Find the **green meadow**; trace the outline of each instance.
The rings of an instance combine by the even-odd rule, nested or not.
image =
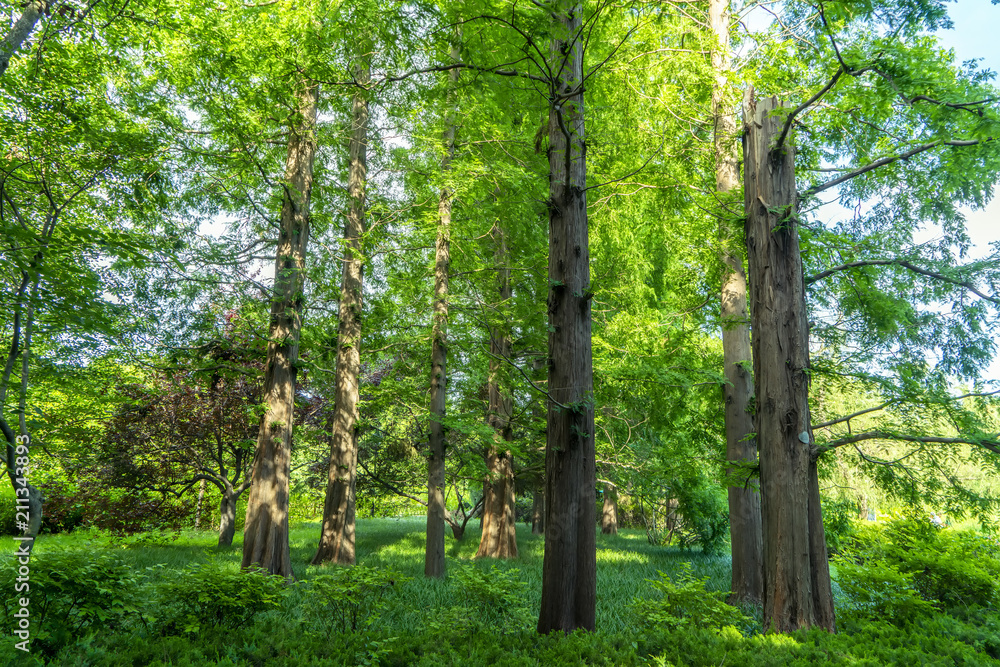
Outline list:
[[[642,531],[625,529],[617,536],[598,535],[598,583],[597,632],[541,637],[534,630],[540,594],[544,539],[518,526],[519,557],[508,561],[474,560],[479,531],[472,525],[462,542],[448,541],[448,576],[437,581],[423,578],[423,517],[358,520],[358,567],[309,566],[320,524],[303,522],[291,528],[291,545],[296,583],[285,586],[278,579],[240,572],[241,544],[219,549],[213,532],[147,533],[123,538],[92,530],[41,537],[31,561],[31,652],[17,651],[14,637],[7,637],[0,654],[9,664],[97,665],[611,665],[727,665],[844,664],[993,665],[1000,654],[1000,616],[996,612],[997,543],[968,531],[940,531],[923,536],[926,548],[904,548],[908,533],[882,528],[860,529],[849,559],[835,562],[835,574],[847,571],[852,579],[836,585],[839,631],[835,636],[820,630],[783,635],[763,633],[756,608],[735,609],[722,603],[730,575],[729,557],[651,545]],[[915,553],[939,587],[930,587],[902,561]],[[5,633],[12,627],[13,596],[7,596]],[[2,590],[14,590],[9,579]]]

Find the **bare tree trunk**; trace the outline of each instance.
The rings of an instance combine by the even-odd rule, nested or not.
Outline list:
[[[313,84],[299,81],[297,93],[298,110],[289,133],[280,235],[278,243],[263,395],[267,408],[262,417],[251,478],[252,484],[247,506],[244,534],[242,566],[260,568],[269,573],[293,579],[288,540],[288,515],[290,462],[293,430],[296,369],[299,346],[306,255],[309,233],[309,210],[315,152],[317,147],[316,124],[318,88]]]
[[[20,17],[0,44],[0,78],[4,75],[12,57],[30,35],[42,14],[46,12],[49,3],[44,0],[30,0],[24,8]]]
[[[349,147],[349,195],[351,201],[344,228],[344,262],[339,310],[338,348],[335,381],[335,403],[333,419],[331,453],[321,535],[317,552],[312,560],[313,565],[328,562],[351,565],[356,562],[355,543],[355,487],[356,481],[360,354],[364,259],[361,246],[364,229],[365,192],[367,179],[367,150],[369,115],[367,96],[359,89],[353,100],[352,132]],[[370,79],[369,65],[361,64],[356,73],[357,81],[365,83]]]
[[[444,542],[446,509],[445,502],[445,446],[446,434],[443,422],[446,415],[448,298],[450,257],[450,232],[452,205],[452,190],[446,185],[441,188],[439,195],[438,231],[436,241],[434,303],[431,362],[430,399],[430,423],[428,471],[428,502],[425,551],[425,577],[442,577],[446,567]],[[455,139],[455,115],[450,103],[443,134],[445,154],[442,160],[442,173],[446,178],[451,170]],[[459,69],[453,69],[449,74],[449,102],[458,80]],[[459,57],[458,44],[451,48],[451,61],[457,61]]]
[[[532,534],[544,534],[544,522],[545,506],[544,485],[540,485],[532,491]]]
[[[517,558],[514,476],[512,454],[507,448],[513,437],[511,422],[514,405],[509,392],[502,387],[501,364],[512,355],[512,347],[508,323],[502,322],[490,332],[490,373],[487,390],[488,396],[487,421],[494,432],[494,440],[485,457],[487,472],[484,489],[481,541],[475,557]],[[496,245],[495,260],[497,269],[498,292],[502,304],[512,298],[508,252],[504,230],[495,226],[492,232]]]
[[[731,600],[759,603],[762,597],[762,558],[760,498],[755,479],[750,481],[750,470],[757,465],[757,449],[751,407],[753,395],[753,379],[749,371],[752,356],[747,305],[747,285],[741,257],[735,252],[736,239],[731,219],[736,216],[721,210],[720,237],[724,267],[721,290],[721,313],[724,373],[725,427],[727,460],[739,465],[726,470],[730,477],[743,477],[742,483],[729,485],[728,492],[732,563]],[[717,190],[721,195],[733,191],[739,186],[736,150],[736,124],[734,112],[727,104],[728,79],[731,69],[729,0],[710,0],[709,13],[711,27],[715,35],[716,45],[712,52],[712,63],[716,78],[712,92],[712,109],[714,120],[715,173]]]
[[[796,212],[797,195],[794,172],[794,151],[789,140],[784,147],[774,147],[784,123],[784,115],[772,113],[781,106],[776,98],[755,99],[752,87],[744,100],[744,137],[746,240],[749,258],[754,368],[757,402],[757,430],[760,447],[760,470],[762,498],[764,627],[781,632],[817,626],[834,632],[835,622],[815,461],[815,450],[808,405],[809,373],[808,327]]]
[[[236,522],[235,515],[239,494],[230,488],[222,491],[222,498],[220,502],[220,520],[218,546],[231,546],[234,538],[236,527]]]
[[[206,480],[202,479],[200,482],[198,496],[196,506],[196,511],[194,523],[194,527],[196,530],[199,528],[203,505],[203,503],[206,487]]]
[[[618,531],[618,497],[617,490],[613,485],[605,483],[604,485],[602,515],[601,525],[603,534],[608,534],[615,535]]]
[[[537,629],[539,633],[595,628],[596,604],[596,486],[591,331],[591,297],[586,199],[586,169],[584,131],[582,6],[575,0],[563,0],[553,6],[554,20],[551,53],[557,75],[551,82],[549,122],[550,210],[549,239],[549,359],[546,464],[546,525],[541,606]]]

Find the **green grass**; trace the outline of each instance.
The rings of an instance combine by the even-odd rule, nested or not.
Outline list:
[[[442,579],[424,579],[424,517],[395,519],[359,519],[357,526],[358,565],[401,573],[404,578],[361,602],[363,621],[356,631],[343,631],[343,608],[323,602],[309,582],[330,573],[363,574],[365,570],[309,565],[321,532],[318,521],[294,525],[290,538],[296,585],[282,589],[279,602],[247,622],[228,626],[202,621],[196,633],[168,619],[185,602],[189,614],[210,603],[190,596],[205,583],[222,589],[247,577],[239,573],[241,547],[240,536],[232,547],[218,548],[214,532],[188,531],[117,538],[95,531],[41,536],[36,547],[36,563],[74,563],[87,582],[100,580],[102,564],[85,571],[79,563],[122,561],[137,579],[138,609],[95,631],[78,633],[53,644],[26,657],[12,649],[13,639],[0,643],[0,664],[161,667],[218,665],[234,667],[348,665],[490,665],[803,665],[1000,665],[1000,614],[990,605],[968,611],[961,618],[941,612],[897,626],[877,619],[845,625],[841,634],[814,631],[783,635],[761,634],[759,617],[738,628],[703,628],[683,621],[668,628],[642,622],[632,607],[636,599],[654,599],[651,579],[677,574],[686,562],[711,591],[728,590],[730,558],[650,545],[642,531],[624,530],[617,536],[597,535],[597,632],[541,637],[534,630],[540,595],[544,540],[521,525],[517,529],[519,558],[507,561],[475,560],[480,534],[473,524],[461,542],[446,538],[448,576]],[[210,565],[204,570],[189,570],[193,564]],[[59,560],[58,552],[76,556]]]
[[[727,555],[706,556],[698,552],[650,545],[643,530],[622,529],[617,536],[597,535],[597,626],[614,633],[628,630],[634,622],[627,609],[634,598],[648,596],[652,590],[646,579],[658,579],[658,571],[672,575],[682,563],[692,562],[698,575],[709,577],[709,590],[729,590],[730,562]],[[425,517],[357,520],[357,564],[392,569],[414,578],[399,588],[398,604],[389,609],[383,620],[404,633],[421,628],[427,608],[446,607],[454,603],[454,590],[450,581],[424,578]],[[68,534],[42,535],[35,548],[37,555],[53,550],[107,550],[116,552],[137,570],[159,565],[178,570],[192,563],[215,561],[239,569],[242,553],[242,535],[238,533],[232,547],[218,547],[215,532],[190,530],[120,538],[96,531],[83,530]],[[446,537],[447,569],[466,564],[485,570],[495,565],[502,570],[519,569],[519,578],[527,584],[525,594],[529,608],[537,610],[540,603],[544,539],[522,524],[517,525],[518,558],[509,560],[474,559],[480,540],[479,528],[473,521],[461,541]],[[320,535],[320,523],[300,523],[290,530],[290,550],[296,580],[305,581],[331,566],[310,566]]]

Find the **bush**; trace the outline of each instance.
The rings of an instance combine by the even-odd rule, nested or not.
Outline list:
[[[503,635],[525,628],[535,619],[525,597],[526,584],[521,580],[520,572],[517,568],[503,571],[494,563],[487,572],[472,565],[464,565],[453,569],[450,575],[456,589],[456,596],[463,604],[453,606],[434,616],[429,625],[434,633],[457,633],[464,635],[485,629]]]
[[[724,600],[730,593],[708,591],[705,587],[709,577],[697,578],[693,575],[691,563],[683,563],[674,582],[661,571],[659,580],[648,580],[661,596],[653,599],[636,599],[633,604],[633,610],[644,624],[651,627],[662,627],[673,630],[692,628],[720,630],[727,626],[745,626],[753,622],[740,609],[727,605]]]
[[[304,605],[307,616],[312,617],[324,630],[328,638],[336,626],[345,632],[358,630],[375,622],[388,594],[397,585],[411,579],[394,571],[360,565],[347,568],[341,568],[330,574],[316,575],[307,582]]]
[[[25,596],[30,599],[32,650],[49,656],[65,645],[94,632],[121,628],[130,616],[145,622],[139,615],[137,598],[139,586],[143,578],[115,554],[83,552],[51,552],[32,556],[30,562],[29,588],[25,591],[16,592],[18,560],[12,558],[4,562],[0,575],[3,632],[9,635],[16,625],[14,614],[19,608],[18,599]]]
[[[156,587],[162,615],[159,626],[164,634],[197,633],[206,628],[237,628],[248,624],[259,613],[280,607],[284,591],[284,579],[254,570],[235,570],[212,563],[204,564],[195,563],[169,577]]]
[[[1000,547],[991,540],[970,532],[938,528],[925,518],[908,518],[893,522],[884,527],[862,526],[847,542],[840,557],[835,561],[840,585],[849,602],[849,614],[862,618],[886,618],[895,622],[912,622],[936,609],[963,614],[978,606],[995,607],[1000,601]]]

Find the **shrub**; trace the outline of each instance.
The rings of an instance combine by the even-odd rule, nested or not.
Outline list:
[[[18,598],[25,597],[30,599],[32,650],[48,655],[90,633],[121,628],[130,616],[142,620],[138,612],[137,595],[142,577],[115,554],[66,551],[32,555],[30,562],[29,587],[27,591],[15,592],[18,561],[12,558],[3,563],[0,578],[3,632],[9,634],[16,625],[13,613],[19,609]]]
[[[157,590],[162,616],[160,627],[163,634],[197,633],[204,628],[215,627],[237,628],[246,625],[259,613],[280,607],[284,591],[284,579],[254,570],[234,570],[211,562],[207,564],[194,563],[158,584]]]
[[[520,571],[516,568],[504,571],[494,564],[486,571],[471,565],[464,565],[453,569],[450,577],[456,589],[456,597],[463,603],[446,609],[435,615],[429,625],[435,633],[447,632],[469,633],[486,628],[502,635],[524,628],[535,619],[525,597],[526,584],[521,580]]]
[[[705,587],[709,577],[697,578],[693,575],[691,563],[683,563],[674,582],[661,571],[659,580],[648,580],[661,596],[653,599],[635,599],[633,609],[641,621],[648,626],[660,626],[670,629],[692,628],[721,630],[725,626],[745,626],[752,622],[740,609],[727,605],[724,600],[729,593],[708,591]]]
[[[316,620],[324,629],[328,637],[336,626],[345,631],[356,631],[375,622],[388,594],[397,585],[411,579],[395,571],[359,565],[354,567],[338,569],[332,573],[316,575],[307,582],[304,603],[306,614]]]
[[[977,606],[995,607],[1000,600],[1000,590],[997,582],[1000,577],[1000,550],[995,542],[970,532],[938,528],[925,518],[908,518],[895,521],[885,527],[861,527],[848,541],[836,563],[840,586],[848,598],[850,614],[865,618],[887,618],[896,622],[910,622],[926,615],[930,608],[965,612]]]

